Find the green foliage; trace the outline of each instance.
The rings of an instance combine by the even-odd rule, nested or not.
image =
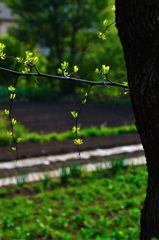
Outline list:
[[[104,76],[107,76],[110,68],[110,66],[102,65],[101,69],[99,70],[97,67],[95,71],[97,74],[100,74]]]
[[[36,45],[37,43],[43,47],[49,47],[51,59],[61,62],[64,55],[64,59],[73,54],[74,50],[76,54],[76,48],[83,49],[91,35],[93,35],[97,26],[100,21],[101,17],[106,11],[107,1],[101,0],[102,1],[90,0],[85,1],[83,0],[79,1],[71,2],[67,0],[57,1],[47,0],[38,2],[35,0],[30,0],[27,2],[24,0],[4,0],[2,1],[8,4],[8,5],[16,15],[17,26],[15,28],[14,35],[19,39],[24,42],[28,42],[32,45]]]
[[[63,185],[65,185],[69,183],[69,180],[74,179],[74,178],[77,179],[79,178],[79,180],[82,175],[82,169],[80,165],[79,164],[71,163],[70,166],[63,165],[61,169],[60,176],[60,183]]]
[[[80,178],[82,175],[82,169],[80,165],[73,163],[72,163],[69,168],[69,176],[72,178]]]
[[[27,54],[28,56],[38,47],[42,54],[46,48],[48,50],[44,57],[40,56],[40,61],[38,65],[38,70],[44,69],[51,73],[58,70],[58,74],[68,76],[74,74],[78,77],[96,80],[103,80],[101,76],[94,73],[94,70],[100,66],[105,66],[105,62],[111,66],[109,73],[110,80],[122,82],[126,79],[124,59],[121,46],[118,38],[116,28],[112,25],[106,33],[105,30],[114,20],[114,11],[111,10],[115,0],[98,1],[94,0],[88,1],[71,2],[67,0],[58,1],[44,0],[38,2],[34,0],[30,2],[23,0],[2,0],[6,2],[16,14],[17,25],[15,25],[15,31],[11,31],[16,38],[10,37],[1,38],[0,42],[4,42],[7,47],[5,50],[7,56],[11,57],[2,62],[2,66],[6,66],[14,69],[18,67],[20,62],[25,63],[25,69],[21,66],[20,70],[27,74],[30,70],[30,64],[34,65],[37,60],[33,61],[27,60]],[[55,81],[43,80],[44,85],[41,90],[37,88],[34,91],[35,80],[34,78],[30,81],[21,77],[18,83],[20,95],[23,95],[23,97],[32,99],[45,97],[56,98],[59,94],[66,95],[80,92],[79,85],[74,83],[69,84],[67,81]],[[113,95],[116,96],[120,94],[121,90],[117,88],[105,88],[99,90],[95,87],[92,93],[95,100],[101,99],[104,101],[104,97]],[[8,75],[2,74],[1,79],[1,83],[8,84]],[[96,35],[100,29],[102,36],[106,37],[106,41],[100,41]],[[54,89],[47,94],[45,94],[47,86],[51,91],[50,84]],[[18,63],[13,62],[13,57],[17,57]],[[70,67],[71,71],[68,68],[68,62]],[[60,68],[57,67],[62,62]],[[30,3],[32,7],[30,12]],[[78,75],[80,68],[80,77]],[[5,92],[0,95],[6,95]],[[102,74],[102,68],[100,71]]]
[[[25,67],[22,71],[23,74],[25,74],[29,73],[34,66],[36,66],[36,63],[37,65],[39,59],[38,57],[34,55],[35,54],[29,51],[26,51],[25,54],[25,58],[20,57],[16,57],[16,61],[24,65]]]
[[[122,156],[114,159],[112,159],[111,164],[112,166],[111,165],[112,169],[111,170],[113,174],[115,174],[120,170],[124,168],[123,157]]]
[[[131,166],[125,169],[119,168],[114,174],[111,170],[107,171],[107,177],[104,177],[100,172],[88,173],[83,173],[81,177],[69,177],[68,181],[66,186],[60,185],[60,179],[50,180],[50,184],[48,184],[44,193],[43,188],[43,181],[29,185],[25,184],[21,191],[19,187],[0,188],[0,237],[6,239],[28,240],[37,239],[59,239],[80,240],[84,239],[91,240],[135,240],[139,238],[139,222],[141,206],[145,196],[147,177],[147,172],[145,167],[135,167]]]
[[[33,56],[35,55],[31,52],[30,51],[26,51],[25,54],[25,59],[24,59],[21,57],[16,57],[16,60],[20,63],[27,65],[36,65],[38,62],[38,57],[37,56]]]
[[[96,44],[98,40],[97,34],[100,24],[102,25],[103,19],[111,17],[107,9],[109,0],[90,0],[72,1],[64,0],[60,1],[42,0],[38,2],[35,0],[30,0],[26,2],[25,0],[2,0],[10,7],[17,17],[15,27],[11,30],[11,35],[22,42],[29,44],[29,50],[37,46],[44,52],[47,49],[46,55],[48,60],[47,63],[47,70],[51,71],[58,68],[59,63],[64,62],[69,62],[70,66],[74,68],[74,73],[77,73],[80,66],[85,64],[86,55],[90,55],[92,49],[88,47]],[[64,82],[60,82],[51,84],[55,89],[63,94],[72,94],[75,90],[76,85],[72,84],[71,85]],[[60,74],[64,71],[60,68],[57,70]],[[88,72],[84,77],[88,78]],[[89,60],[88,65],[92,62]]]
[[[70,73],[69,68],[69,63],[65,61],[62,63],[61,64],[61,68],[58,68],[58,72],[59,74],[64,76],[65,77],[69,77],[73,74],[76,74],[79,70],[79,68],[75,65],[73,68],[73,72]]]
[[[10,69],[22,71],[23,73],[27,73],[32,69],[35,64],[38,64],[38,67],[39,71],[45,71],[46,65],[46,58],[40,54],[38,53],[36,49],[32,49],[34,53],[25,50],[30,48],[27,43],[24,45],[23,43],[12,37],[0,37],[0,41],[2,46],[5,42],[5,61],[0,60],[0,63],[1,67],[9,68]],[[0,95],[0,97],[5,98],[6,98],[6,88],[2,86],[3,85],[7,86],[9,85],[13,86],[12,85],[15,80],[15,78],[11,75],[9,75],[6,73],[1,72],[0,81],[1,81],[1,89],[2,87],[3,91]],[[28,79],[21,77],[18,82],[18,87],[20,90],[20,92],[25,90],[26,92],[30,85],[33,88],[35,84],[35,81],[37,86],[39,84],[36,78],[31,78],[31,81],[28,81]],[[43,80],[43,83],[46,87],[46,80]],[[11,95],[11,99],[15,97],[14,95]],[[40,59],[39,64],[38,61],[39,57]],[[27,99],[29,99],[29,96],[27,96]],[[30,88],[28,91],[29,92]]]
[[[52,181],[51,177],[46,173],[44,176],[43,181],[42,179],[43,190],[46,190],[49,186],[49,185]]]

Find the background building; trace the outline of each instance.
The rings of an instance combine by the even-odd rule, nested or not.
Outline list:
[[[12,27],[14,23],[13,16],[12,17],[11,12],[9,8],[5,5],[2,3],[0,3],[0,36],[6,36],[10,27]]]

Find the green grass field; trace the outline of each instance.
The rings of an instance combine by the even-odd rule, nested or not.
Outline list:
[[[93,173],[86,173],[73,170],[70,176],[66,175],[64,170],[61,178],[52,180],[47,177],[41,182],[29,185],[24,185],[19,183],[16,187],[12,187],[0,189],[0,239],[3,240],[76,240],[137,240],[139,233],[139,225],[140,211],[145,195],[147,174],[145,167],[132,167],[124,168],[119,165],[114,165],[113,169],[108,171],[99,169]]]

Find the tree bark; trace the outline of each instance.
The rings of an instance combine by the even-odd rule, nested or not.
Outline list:
[[[122,43],[125,55],[126,64],[131,98],[137,126],[144,149],[147,162],[148,178],[147,194],[142,212],[141,213],[141,229],[140,240],[151,240],[153,236],[159,239],[159,0],[116,0],[116,25],[118,29],[120,39]]]

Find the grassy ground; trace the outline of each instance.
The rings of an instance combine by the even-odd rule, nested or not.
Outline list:
[[[100,128],[96,127],[92,127],[81,130],[79,136],[83,138],[92,137],[96,137],[112,135],[117,135],[129,133],[136,133],[137,131],[135,126],[133,125],[122,125],[124,126],[112,127],[102,127]],[[54,132],[47,134],[30,133],[25,134],[25,137],[22,136],[22,142],[38,142],[40,143],[49,142],[53,140],[59,141],[63,141],[67,139],[73,139],[75,138],[75,134],[70,131],[65,131],[67,132],[59,133]]]
[[[16,187],[0,189],[0,240],[38,240],[42,239],[47,240],[107,240],[137,240],[139,233],[139,226],[140,208],[145,196],[146,184],[146,180],[147,176],[145,167],[137,167],[121,168],[121,166],[114,164],[113,170],[108,171],[99,169],[94,173],[85,173],[77,169],[72,170],[69,176],[65,173],[65,169],[62,170],[62,174],[60,179],[52,180],[46,177],[42,182],[30,185],[23,185],[20,181]]]
[[[69,139],[74,139],[76,134],[71,131],[68,131],[59,133],[53,132],[46,134],[42,134],[34,132],[29,132],[19,123],[18,122],[15,126],[15,135],[19,138],[20,138],[22,143],[26,143],[30,142],[41,143],[50,142],[54,140],[59,141],[63,141]],[[133,125],[125,125],[114,127],[109,127],[103,126],[99,128],[94,126],[94,127],[87,128],[83,129],[80,132],[80,136],[78,136],[83,138],[92,137],[96,137],[112,135],[118,135],[126,133],[136,133],[137,131],[136,127],[132,124]],[[12,137],[8,134],[10,128],[9,123],[3,115],[0,115],[0,133],[1,131],[0,140],[0,146],[4,146],[11,145],[12,143]]]

